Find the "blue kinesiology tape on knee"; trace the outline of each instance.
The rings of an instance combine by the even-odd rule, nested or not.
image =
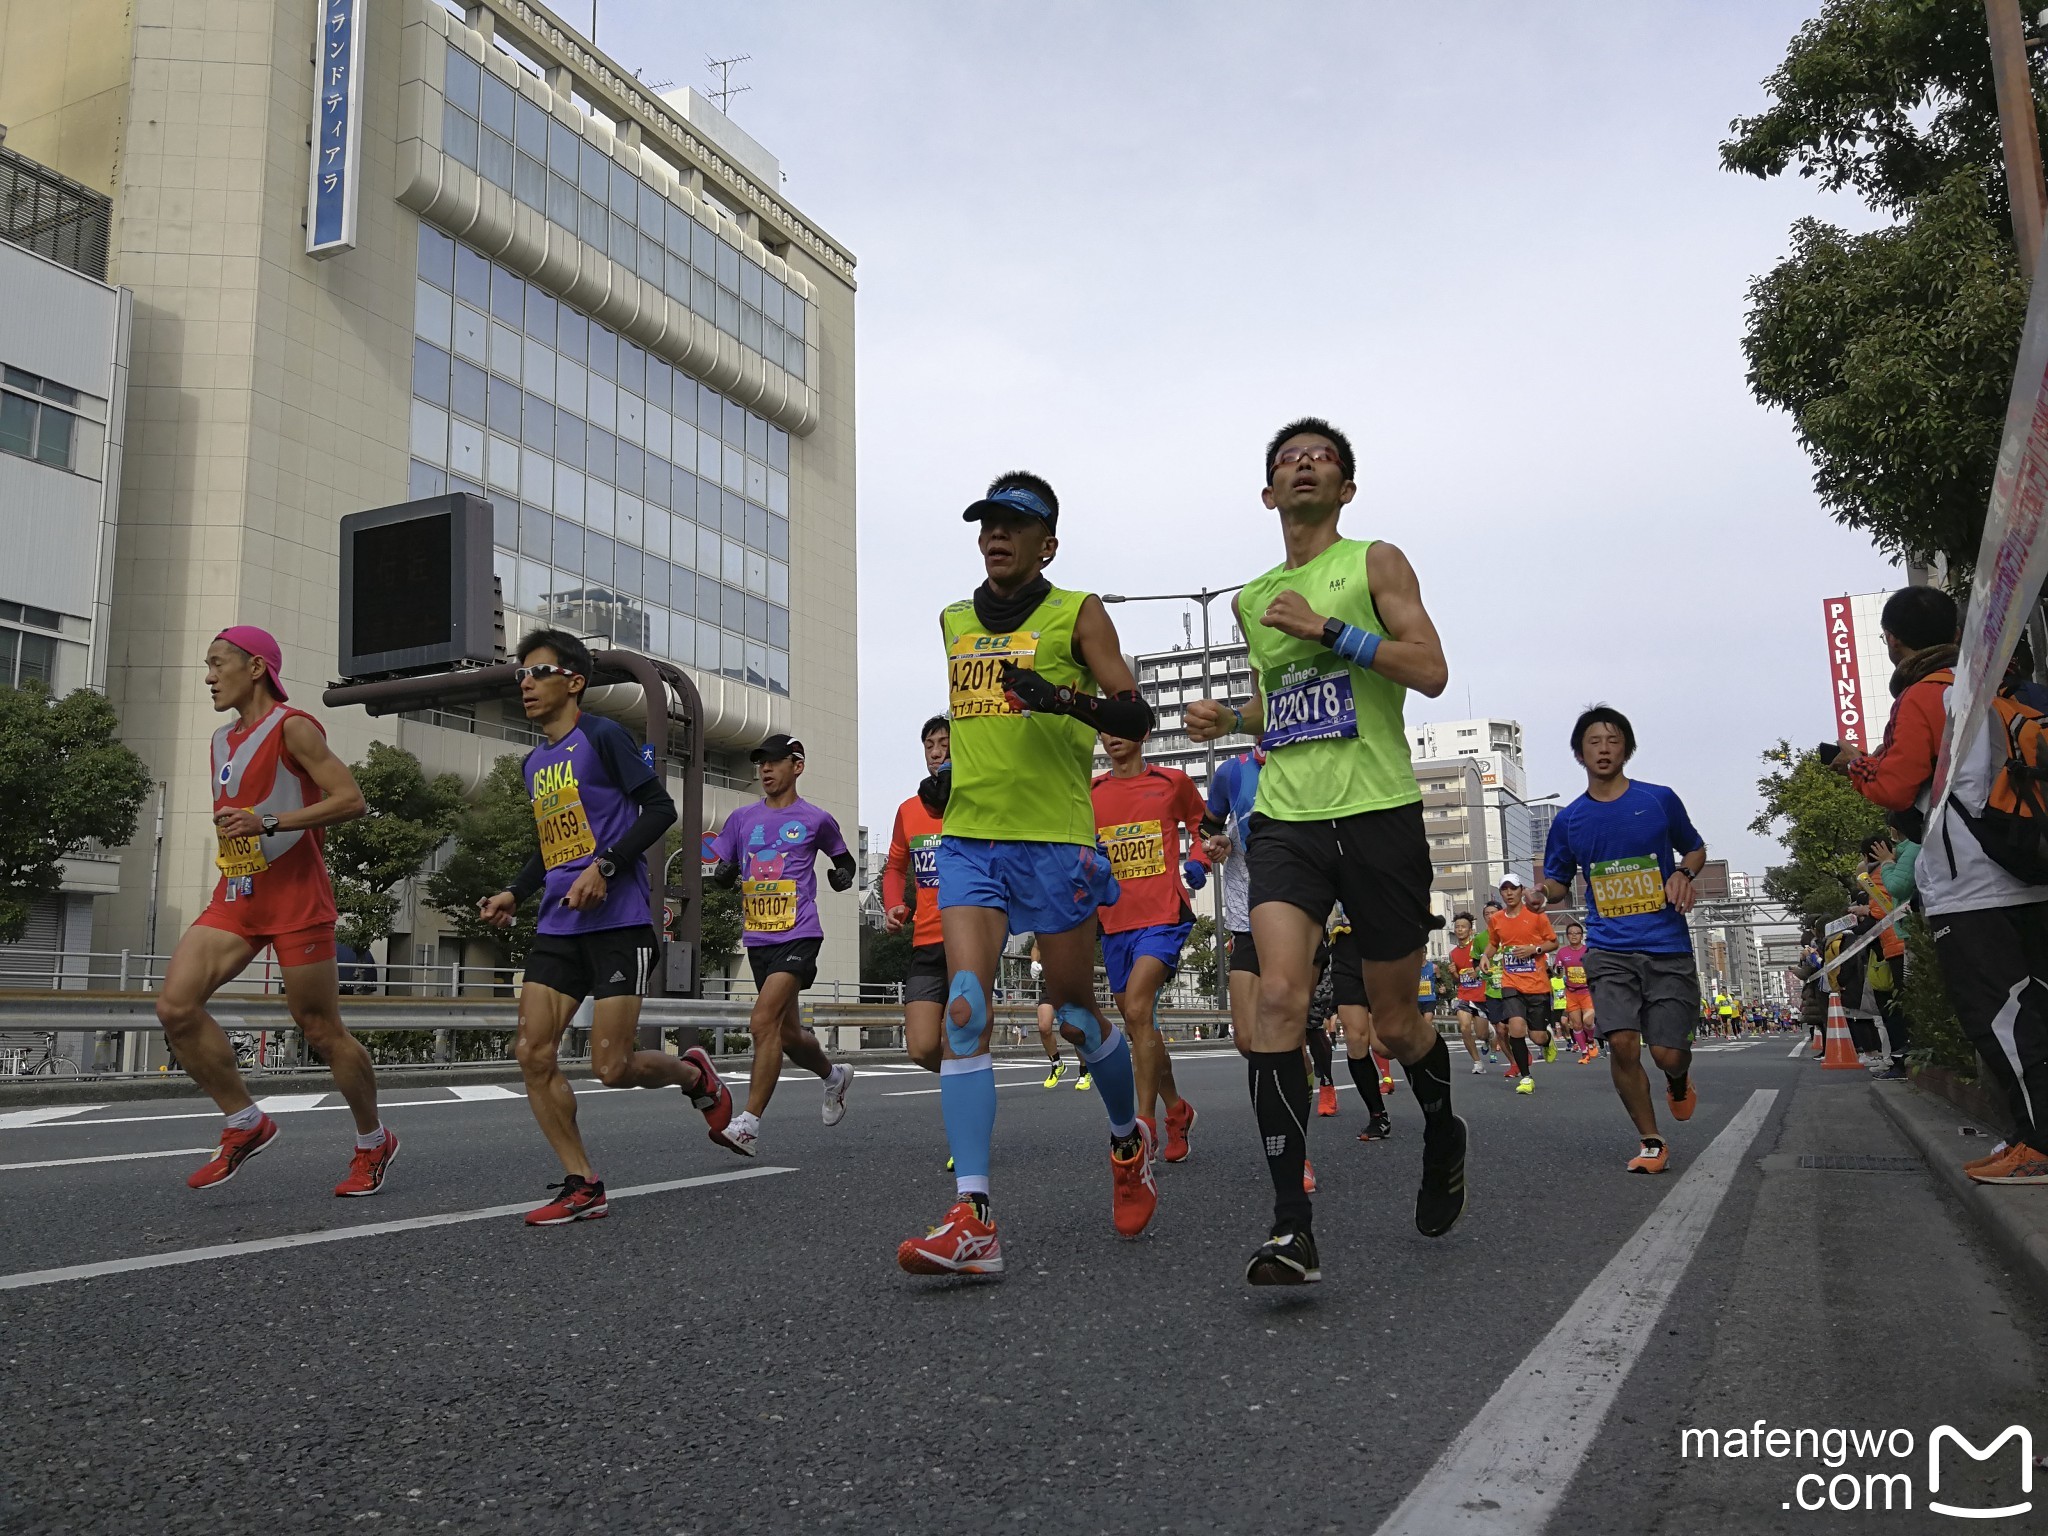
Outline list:
[[[1081,1052],[1085,1058],[1100,1050],[1105,1039],[1103,1022],[1091,1008],[1075,1004],[1066,1004],[1056,1009],[1056,1017],[1060,1025],[1078,1031],[1081,1037]]]
[[[1083,1059],[1108,1115],[1112,1133],[1119,1136],[1128,1135],[1134,1126],[1137,1114],[1134,1071],[1128,1039],[1121,1030],[1112,1029],[1102,1045]]]
[[[942,1064],[940,1088],[941,1108],[957,1181],[973,1180],[985,1192],[990,1168],[992,1139],[997,1109],[997,1094],[991,1055],[949,1060]]]
[[[968,1056],[977,1050],[988,1021],[986,1000],[977,975],[964,971],[956,974],[951,984],[946,1014],[946,1030],[949,1043],[956,1056]],[[968,1023],[963,1026],[955,1021],[953,1003],[965,998],[969,1014]]]

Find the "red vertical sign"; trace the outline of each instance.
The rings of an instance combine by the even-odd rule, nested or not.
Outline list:
[[[1867,751],[1864,702],[1850,597],[1824,599],[1831,684],[1838,739]]]

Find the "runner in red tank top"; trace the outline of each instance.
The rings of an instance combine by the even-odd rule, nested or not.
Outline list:
[[[285,704],[279,643],[255,626],[233,626],[217,636],[206,652],[208,685],[216,710],[236,715],[213,739],[211,770],[220,875],[212,900],[178,944],[159,992],[156,1011],[176,1060],[228,1117],[217,1154],[186,1180],[195,1190],[223,1183],[278,1136],[278,1125],[253,1102],[240,1076],[232,1045],[206,1009],[206,1002],[267,945],[277,953],[290,1013],[312,1051],[326,1061],[356,1120],[356,1148],[348,1174],[334,1191],[339,1196],[375,1195],[398,1151],[398,1138],[380,1124],[372,1062],[341,1022],[335,952],[335,900],[322,854],[323,828],[364,815],[366,804],[348,769],[327,747],[324,731],[312,717]]]

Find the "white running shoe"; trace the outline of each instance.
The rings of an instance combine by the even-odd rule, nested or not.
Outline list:
[[[1473,1075],[1483,1075],[1487,1067],[1484,1061],[1474,1060],[1471,1071]]]
[[[836,1064],[825,1080],[822,1109],[823,1122],[827,1127],[836,1125],[844,1118],[846,1093],[855,1075],[849,1064]]]
[[[741,1111],[732,1116],[728,1124],[721,1130],[711,1132],[712,1138],[726,1145],[736,1153],[750,1157],[756,1155],[756,1148],[759,1137],[759,1119],[750,1112]]]

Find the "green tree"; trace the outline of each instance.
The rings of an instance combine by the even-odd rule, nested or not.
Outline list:
[[[722,970],[740,947],[744,929],[741,900],[736,889],[717,886],[707,880],[702,883],[702,909],[700,919],[700,945],[701,969],[708,973]]]
[[[1863,841],[1884,831],[1884,811],[1857,793],[1839,774],[1824,766],[1814,750],[1795,752],[1786,740],[1761,754],[1771,769],[1757,783],[1763,808],[1749,827],[1758,836],[1777,836],[1791,856],[1789,863],[1768,869],[1765,880],[1766,893],[1806,919],[1838,918],[1858,888],[1855,882]]]
[[[897,983],[906,979],[912,958],[913,932],[909,926],[893,935],[863,924],[860,935],[861,979],[864,983]]]
[[[325,841],[325,858],[333,881],[338,915],[337,935],[343,942],[364,950],[389,935],[399,907],[394,888],[416,874],[455,828],[464,804],[459,778],[449,773],[428,780],[417,757],[402,748],[374,742],[366,758],[351,768],[370,810],[364,817],[329,828]]]
[[[1765,83],[1773,99],[1765,113],[1735,121],[1721,151],[1724,168],[1768,179],[1790,171],[1855,195],[1895,220],[1893,227],[1860,237],[1811,218],[1794,226],[1792,255],[1752,285],[1744,344],[1752,391],[1764,404],[1787,411],[1815,467],[1816,492],[1831,516],[1898,556],[1945,555],[1959,579],[1976,557],[2027,294],[2011,239],[1985,19],[1979,0],[1827,0]],[[2040,87],[2045,63],[2037,54],[2029,62]]]
[[[1215,922],[1213,915],[1203,914],[1195,917],[1188,941],[1184,948],[1179,974],[1195,982],[1196,986],[1213,999],[1217,964]]]
[[[133,751],[116,739],[118,721],[111,704],[99,693],[82,688],[58,700],[37,680],[18,688],[0,687],[0,848],[0,944],[20,940],[33,902],[60,890],[61,860],[95,842],[111,849],[125,844],[133,835],[137,814],[152,785],[147,767]]]
[[[523,960],[533,940],[538,912],[534,901],[523,904],[511,928],[503,931],[483,923],[476,910],[482,900],[507,888],[530,856],[539,851],[538,833],[526,793],[519,755],[507,754],[495,763],[476,798],[461,812],[454,829],[455,849],[445,864],[429,876],[424,887],[428,905],[446,917],[460,938],[489,940],[514,964]]]

